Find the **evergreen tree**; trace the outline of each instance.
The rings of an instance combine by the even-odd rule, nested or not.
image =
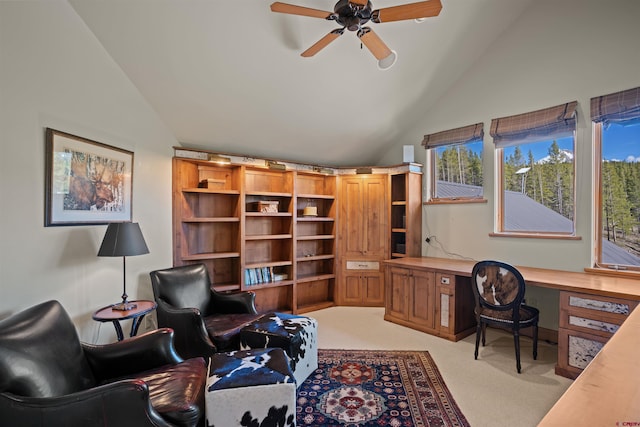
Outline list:
[[[633,222],[633,218],[631,214],[631,205],[628,199],[624,184],[624,162],[603,162],[602,167],[602,219],[605,236],[610,241],[616,242],[619,237],[624,237],[625,233],[631,230],[631,226]]]

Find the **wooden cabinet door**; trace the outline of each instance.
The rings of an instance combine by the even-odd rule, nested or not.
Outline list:
[[[378,272],[363,272],[361,278],[362,282],[363,296],[362,304],[366,306],[384,306],[384,282],[382,273]]]
[[[340,199],[341,209],[341,234],[343,254],[347,259],[351,257],[360,258],[383,259],[387,257],[387,232],[388,228],[387,209],[387,175],[368,175],[364,177],[356,176],[342,179]]]
[[[387,193],[388,179],[386,175],[368,175],[362,180],[363,194],[364,218],[362,233],[362,250],[364,255],[368,257],[387,258],[388,237],[387,200]]]
[[[389,271],[389,283],[387,283],[388,288],[386,306],[386,314],[396,318],[406,320],[408,319],[407,296],[407,292],[409,289],[410,270],[403,268],[391,267]]]
[[[410,291],[408,307],[409,308],[408,317],[410,321],[430,329],[435,329],[435,298],[436,294],[435,289],[435,272],[419,270],[411,270]]]
[[[340,199],[341,213],[340,217],[341,227],[341,235],[343,254],[347,259],[351,257],[361,257],[364,251],[363,240],[363,233],[365,220],[364,216],[365,208],[363,204],[364,196],[363,191],[362,180],[357,177],[343,178],[341,189]]]
[[[345,274],[342,289],[342,293],[341,304],[348,305],[357,305],[361,304],[363,299],[361,281],[360,273],[358,271],[357,273]]]
[[[368,306],[382,306],[384,303],[384,291],[382,274],[376,271],[356,271],[344,274],[344,283],[342,289],[342,297],[340,303],[345,305]]]

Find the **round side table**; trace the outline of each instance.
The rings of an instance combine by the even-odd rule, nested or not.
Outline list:
[[[141,322],[146,314],[154,310],[157,306],[156,301],[144,300],[129,301],[137,306],[129,310],[114,310],[112,305],[107,306],[100,309],[93,313],[92,318],[97,321],[102,322],[112,322],[115,328],[118,340],[119,341],[123,340],[124,336],[120,321],[129,319],[133,319],[130,334],[130,338],[136,335]]]

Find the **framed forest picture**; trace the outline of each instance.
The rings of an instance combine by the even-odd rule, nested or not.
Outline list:
[[[46,128],[45,197],[45,226],[90,225],[132,221],[132,200],[133,152],[125,150],[52,129]]]

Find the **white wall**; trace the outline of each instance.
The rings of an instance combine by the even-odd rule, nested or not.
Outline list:
[[[171,266],[171,166],[172,147],[178,143],[65,0],[0,1],[0,138],[2,150],[0,158],[0,318],[47,299],[58,299],[75,320],[83,340],[91,342],[113,341],[114,329],[110,323],[100,324],[91,319],[92,311],[118,301],[122,292],[122,258],[98,258],[96,254],[107,226],[44,227],[44,130],[48,127],[112,145],[134,152],[133,203],[133,220],[140,224],[151,254],[127,258],[127,291],[131,298],[153,299],[148,273],[152,269]]]
[[[625,0],[600,1],[596,0],[540,0],[533,3],[522,15],[432,108],[425,107],[424,121],[406,133],[386,155],[380,163],[392,163],[401,161],[402,144],[416,144],[416,161],[425,162],[424,149],[419,145],[424,134],[481,122],[485,123],[484,192],[488,204],[428,205],[423,210],[423,234],[435,236],[448,252],[475,259],[494,258],[520,265],[578,271],[591,265],[592,213],[592,151],[589,103],[591,97],[640,86],[640,57],[638,45],[640,38],[640,2]],[[582,240],[570,241],[489,237],[494,225],[495,197],[494,149],[489,132],[491,119],[547,107],[574,100],[578,101],[578,124],[576,157],[577,171],[577,234]],[[540,324],[553,328],[557,323],[557,293],[529,287],[529,299],[544,309]],[[422,255],[451,257],[433,245],[424,245]]]

